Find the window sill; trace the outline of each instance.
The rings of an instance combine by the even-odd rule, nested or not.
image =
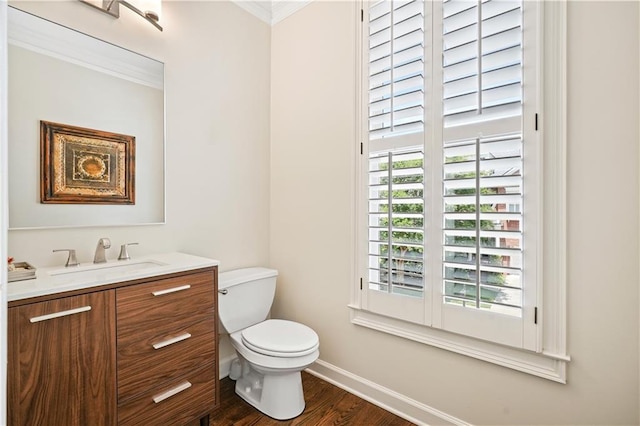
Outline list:
[[[418,325],[387,317],[363,310],[354,305],[348,305],[351,309],[351,322],[355,324],[460,354],[560,383],[566,384],[566,367],[571,358],[567,355],[545,352],[539,353],[522,350],[447,332],[429,327]]]

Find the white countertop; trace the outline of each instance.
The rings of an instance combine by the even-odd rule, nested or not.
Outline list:
[[[12,301],[87,288],[168,274],[214,266],[218,266],[220,262],[216,260],[177,252],[142,256],[126,261],[111,260],[101,264],[83,263],[77,267],[55,267],[37,268],[35,279],[11,282],[7,283],[7,291],[8,301]]]

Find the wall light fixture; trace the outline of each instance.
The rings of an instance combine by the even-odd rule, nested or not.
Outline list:
[[[91,6],[119,19],[119,5],[122,4],[142,17],[153,25],[162,32],[163,28],[159,24],[161,12],[161,0],[78,0],[81,2]]]

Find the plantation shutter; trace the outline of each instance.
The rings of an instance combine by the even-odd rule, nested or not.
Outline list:
[[[437,2],[384,0],[370,3],[365,18],[365,79],[367,114],[367,139],[362,157],[366,158],[367,212],[367,286],[363,294],[363,308],[372,312],[517,347],[532,347],[524,343],[523,318],[531,297],[526,278],[525,227],[525,182],[539,182],[523,173],[532,149],[523,129],[523,115],[536,106],[534,97],[524,100],[525,76],[535,75],[535,69],[524,65],[525,52],[535,51],[535,44],[524,45],[524,2],[520,0],[446,0]],[[535,241],[527,241],[528,253],[536,253]],[[538,204],[536,188],[532,205]]]
[[[422,322],[422,298],[424,290],[424,251],[423,247],[424,223],[424,87],[425,83],[424,44],[424,4],[423,0],[401,1],[384,0],[372,4],[368,11],[368,100],[368,245],[368,284],[369,288],[368,309],[390,315],[401,311],[403,320]],[[412,301],[397,299],[407,296],[417,299]]]
[[[522,121],[523,101],[523,14],[521,0],[449,0],[442,3],[442,92],[442,197],[443,261],[441,291],[442,310],[440,326],[448,330],[517,346],[522,345],[523,271],[523,143]],[[500,326],[490,317],[460,311],[460,307],[502,316]]]
[[[424,16],[423,12],[424,4],[422,0],[402,1],[383,0],[376,3],[369,8],[369,65],[369,136],[371,140],[415,133],[424,132]]]
[[[480,123],[520,116],[522,111],[522,13],[520,0],[444,0],[443,5],[443,53],[442,58],[444,91],[443,96],[443,114],[444,127],[468,126],[485,129]],[[514,119],[498,125],[511,124],[517,131],[521,127]],[[506,132],[503,126],[498,132]]]

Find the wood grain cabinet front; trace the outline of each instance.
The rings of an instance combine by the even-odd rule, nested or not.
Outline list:
[[[8,425],[96,426],[121,425],[187,425],[202,419],[202,425],[219,404],[217,337],[217,266],[198,270],[112,285],[83,294],[64,297],[57,295],[30,303],[20,301],[9,305]]]
[[[213,368],[213,364],[205,364],[201,369],[187,372],[182,376],[168,381],[149,390],[140,397],[120,405],[118,411],[118,425],[182,425],[199,418],[203,419],[213,410],[202,407],[213,407],[215,403],[215,396],[212,386],[217,375]]]
[[[115,290],[110,290],[8,308],[8,423],[12,425],[116,425],[116,391],[115,334]]]
[[[210,273],[200,273],[162,280],[116,290],[117,324],[118,405],[127,407],[127,414],[134,406],[147,411],[146,403],[136,403],[131,401],[165,392],[165,388],[172,388],[186,381],[195,370],[210,369],[214,377],[218,374],[213,371],[216,367],[217,316],[215,310],[216,294],[214,276]],[[204,383],[199,379],[197,389],[198,394],[208,394],[211,401],[215,401],[215,380]],[[196,385],[192,390],[184,391],[184,396],[194,392]],[[126,415],[120,416],[121,422],[130,416]],[[178,399],[177,393],[168,397]],[[174,406],[166,402],[164,406]]]

